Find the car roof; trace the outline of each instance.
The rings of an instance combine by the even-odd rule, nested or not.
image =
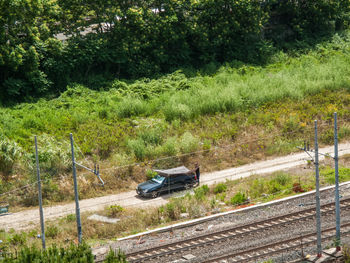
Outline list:
[[[172,169],[160,170],[153,170],[156,172],[160,175],[166,177],[174,176],[182,174],[187,174],[191,172],[189,169],[184,166],[179,166],[181,167],[170,168]]]

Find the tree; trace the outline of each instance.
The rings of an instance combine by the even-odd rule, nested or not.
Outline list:
[[[29,97],[37,95],[41,95],[48,90],[52,83],[47,77],[46,73],[41,68],[41,63],[45,58],[47,49],[54,48],[53,30],[51,32],[50,27],[55,28],[54,24],[57,22],[54,18],[59,9],[55,1],[31,0],[19,0],[15,1],[9,0],[4,0],[0,2],[0,87],[2,91],[0,96],[3,101],[9,97],[21,99],[24,96]]]

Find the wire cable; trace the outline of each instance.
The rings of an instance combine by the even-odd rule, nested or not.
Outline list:
[[[188,156],[206,152],[215,151],[219,149],[238,148],[243,145],[246,144],[266,139],[271,139],[279,135],[272,134],[254,139],[248,139],[244,141],[240,141],[239,145],[229,145],[215,146],[209,149],[205,149],[182,154],[173,156],[168,156],[150,160],[146,161],[149,163],[152,163],[160,161]],[[37,180],[36,182],[25,185],[21,187],[16,188],[4,193],[0,194],[0,197],[11,194],[18,191],[31,187],[37,184]],[[101,169],[102,173],[104,171],[108,171],[115,170],[127,167],[139,165],[146,163],[144,162],[137,162],[128,164],[125,165],[117,166],[110,168]],[[329,120],[324,120],[319,123],[319,127],[327,127],[333,124],[328,121]],[[58,179],[65,178],[63,175],[58,178],[50,178],[42,179],[41,182],[45,182],[54,179]],[[299,131],[291,131],[283,134],[283,136],[296,134],[301,132]],[[340,121],[338,121],[338,126],[342,123],[349,124],[345,121],[350,121],[350,119],[343,119]],[[308,129],[312,130],[313,126],[312,124],[308,124],[311,127],[305,126],[304,129]],[[85,155],[82,151],[78,150],[79,154],[83,154],[83,159],[87,159]],[[78,146],[75,140],[74,143],[76,149],[80,149],[79,145]],[[344,151],[343,149],[339,151]]]

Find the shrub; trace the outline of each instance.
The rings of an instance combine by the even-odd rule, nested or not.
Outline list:
[[[223,193],[221,192],[226,192],[227,188],[227,185],[223,183],[220,183],[216,185],[213,191],[214,191],[214,194]]]
[[[25,233],[23,232],[19,232],[21,233],[16,233],[9,237],[8,239],[9,243],[15,246],[21,246],[25,245],[27,241],[27,237]]]
[[[76,219],[76,215],[74,214],[70,214],[66,216],[66,219],[65,217],[66,222],[74,222]]]
[[[146,153],[146,147],[143,140],[139,139],[135,140],[130,140],[127,142],[127,146],[134,154],[137,159],[137,160],[142,161],[145,159]]]
[[[89,246],[84,243],[76,247],[73,243],[67,248],[58,248],[55,246],[50,247],[43,251],[35,247],[30,248],[26,247],[22,248],[16,255],[10,254],[5,255],[4,262],[12,263],[29,262],[55,263],[69,263],[67,262],[76,263],[94,263],[94,257],[91,250]],[[109,261],[116,263],[120,261]],[[119,262],[125,262],[124,260]]]
[[[350,263],[350,249],[348,245],[344,245],[342,249],[342,252],[344,256],[345,263]]]
[[[346,138],[350,136],[350,126],[346,125],[345,125],[341,127],[339,127],[339,129],[338,136],[340,140],[344,138]]]
[[[16,162],[20,156],[21,152],[21,148],[14,142],[5,137],[0,135],[0,171],[6,176],[7,176],[11,173]]]
[[[140,137],[144,142],[147,146],[147,144],[160,145],[162,142],[162,133],[160,129],[152,129],[150,130],[146,130],[142,131],[139,135],[139,139]]]
[[[217,193],[216,198],[222,202],[224,202],[226,197],[226,193],[220,193],[222,194],[218,194]]]
[[[254,180],[250,181],[249,193],[252,198],[256,198],[261,196],[262,194],[266,192],[266,182],[265,180],[261,178],[256,178],[258,179],[252,179]]]
[[[117,216],[118,215],[124,210],[123,207],[122,207],[119,205],[110,205],[107,209],[107,215],[113,217]]]
[[[296,193],[301,193],[306,191],[302,188],[302,187],[300,183],[294,183],[293,186],[293,191]]]
[[[193,152],[197,150],[199,145],[199,140],[195,137],[189,132],[185,132],[182,136],[180,140],[180,148],[183,153],[188,153]]]
[[[198,188],[194,189],[195,197],[198,201],[203,201],[206,197],[206,196],[209,192],[209,187],[206,185],[204,185]]]
[[[174,137],[169,137],[162,146],[162,153],[165,155],[170,156],[174,156],[178,153],[177,146],[176,138]]]
[[[233,205],[237,205],[245,203],[247,200],[247,198],[245,194],[241,192],[236,193],[230,200],[230,203]]]
[[[43,174],[42,176],[45,178],[45,176],[51,176],[63,173],[70,169],[71,169],[71,151],[70,144],[68,140],[58,140],[51,136],[43,134],[45,135],[38,136],[38,144],[39,150],[38,152],[39,156],[40,168]],[[35,156],[34,152],[31,156],[31,164],[34,169],[35,166]],[[80,149],[76,147],[76,155],[79,156]]]
[[[167,215],[170,219],[174,220],[178,219],[178,212],[174,203],[170,202],[171,203],[166,204],[165,208],[166,208],[165,210],[167,214]]]
[[[320,175],[323,176],[328,184],[335,184],[335,172],[333,168],[322,169]],[[350,180],[350,168],[345,168],[341,167],[343,168],[339,168],[339,182],[343,182],[349,180]]]
[[[285,186],[290,182],[291,182],[292,179],[290,175],[282,172],[280,173],[279,173],[275,176],[274,180],[278,183],[283,186]]]
[[[168,105],[165,109],[164,107],[164,113],[166,120],[170,122],[176,119],[184,120],[188,120],[192,117],[192,113],[191,108],[187,105],[181,103],[175,102],[169,104]]]
[[[270,194],[274,194],[280,192],[283,188],[284,187],[275,180],[270,180],[267,185],[268,187],[268,193]]]
[[[147,109],[146,104],[141,100],[137,98],[127,97],[120,102],[118,108],[117,113],[120,118],[126,118],[139,115],[145,113]]]
[[[59,232],[59,230],[57,226],[53,225],[47,227],[45,232],[45,236],[49,238],[53,238],[57,237],[57,236]]]
[[[216,207],[217,205],[217,200],[214,198],[213,197],[210,201],[210,206],[212,209]]]
[[[146,176],[147,180],[152,180],[150,179],[154,178],[157,174],[158,173],[152,170],[147,170],[146,172]]]
[[[119,249],[117,254],[116,255],[115,251],[110,248],[109,253],[107,255],[106,259],[103,261],[106,263],[127,263],[126,257],[124,253]]]

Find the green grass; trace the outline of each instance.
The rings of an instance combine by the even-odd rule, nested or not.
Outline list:
[[[302,173],[286,172],[276,172],[272,174],[263,176],[253,176],[232,181],[229,180],[209,187],[206,184],[194,189],[194,194],[187,193],[183,196],[171,198],[168,203],[159,207],[154,207],[145,209],[123,208],[117,205],[106,206],[104,210],[98,213],[104,215],[121,219],[117,224],[103,224],[86,218],[92,213],[86,213],[82,214],[82,222],[84,238],[88,243],[105,242],[104,240],[138,233],[153,228],[160,227],[193,218],[196,218],[214,213],[222,212],[257,203],[266,202],[293,195],[300,194],[299,190],[308,191],[314,189],[315,185],[314,170],[306,170]],[[46,229],[47,244],[67,245],[67,240],[72,241],[76,240],[76,224],[74,214],[69,216],[50,222]],[[23,232],[9,231],[11,232],[0,231],[0,237],[8,247],[19,248],[28,245],[33,245],[40,246],[40,240],[36,236],[40,231],[38,227],[29,231]],[[320,166],[321,179],[321,186],[326,186],[332,184],[332,179],[334,176],[334,172],[330,166]],[[349,179],[349,169],[340,165],[340,174],[347,174],[348,176],[340,176],[340,183]],[[349,160],[348,156],[346,159],[342,160],[342,164],[347,164]],[[218,189],[225,189],[220,193],[218,193]],[[180,214],[186,213],[186,219]]]
[[[279,53],[272,58],[271,63],[264,67],[245,65],[238,67],[224,66],[212,75],[193,74],[190,78],[180,71],[152,80],[144,79],[129,83],[118,80],[111,82],[106,90],[94,91],[77,84],[70,87],[57,98],[49,100],[42,99],[34,103],[21,104],[8,108],[0,108],[0,136],[1,142],[0,169],[4,182],[0,186],[1,193],[35,180],[35,160],[33,152],[33,135],[38,135],[40,161],[43,177],[48,180],[49,192],[46,200],[59,201],[70,199],[67,191],[63,192],[61,182],[49,182],[52,177],[71,173],[69,133],[73,133],[76,145],[77,158],[97,162],[102,162],[109,171],[103,171],[109,182],[102,192],[82,184],[82,198],[110,192],[129,181],[141,181],[143,172],[149,168],[135,167],[114,171],[113,167],[126,165],[138,162],[145,162],[162,157],[178,155],[204,150],[203,155],[198,155],[211,170],[248,162],[256,159],[255,155],[278,155],[290,153],[311,136],[312,120],[316,118],[328,125],[334,111],[338,112],[339,120],[343,122],[339,130],[339,138],[350,138],[350,126],[347,122],[350,117],[350,33],[345,33],[341,36],[336,35],[329,42],[325,42],[302,54],[290,56],[284,53]],[[153,166],[166,167],[183,164],[191,164],[191,157],[181,157],[162,161],[152,162]],[[27,205],[35,204],[35,191],[31,190],[17,197],[11,196],[11,203],[22,203],[25,195]],[[320,129],[320,143],[332,143],[332,131],[330,126]],[[218,152],[216,156],[211,155],[211,150],[219,145],[231,146],[231,156],[226,152]],[[85,176],[91,181],[91,177]]]
[[[113,135],[105,144],[117,142],[123,130],[127,128],[131,129],[130,123],[125,119],[131,117],[150,117],[170,122],[177,119],[188,120],[209,114],[244,111],[271,102],[275,102],[289,98],[296,99],[301,99],[310,94],[316,94],[324,90],[331,90],[350,89],[350,84],[348,76],[350,72],[350,33],[340,38],[337,34],[331,42],[319,46],[314,50],[300,57],[292,58],[282,54],[276,55],[272,63],[265,67],[244,66],[240,68],[223,67],[213,76],[199,76],[188,78],[181,72],[176,72],[156,80],[141,80],[129,85],[118,80],[111,84],[110,91],[92,91],[80,85],[72,86],[58,98],[48,101],[44,99],[32,104],[21,104],[12,108],[1,108],[2,117],[1,128],[5,136],[17,142],[28,151],[32,145],[32,135],[44,133],[54,136],[57,141],[66,137],[68,132],[72,131],[83,136],[87,135],[80,130],[86,130],[94,136],[102,136],[105,141]],[[159,130],[152,130],[138,136],[146,142],[160,144]],[[85,146],[83,151],[89,153],[102,144]],[[124,130],[128,135],[132,131]],[[118,121],[118,125],[112,123]]]
[[[335,173],[334,168],[326,168],[322,170],[320,174],[328,184],[335,184]],[[342,167],[344,168],[339,168],[339,182],[343,182],[348,181],[350,180],[350,168],[346,168]]]

